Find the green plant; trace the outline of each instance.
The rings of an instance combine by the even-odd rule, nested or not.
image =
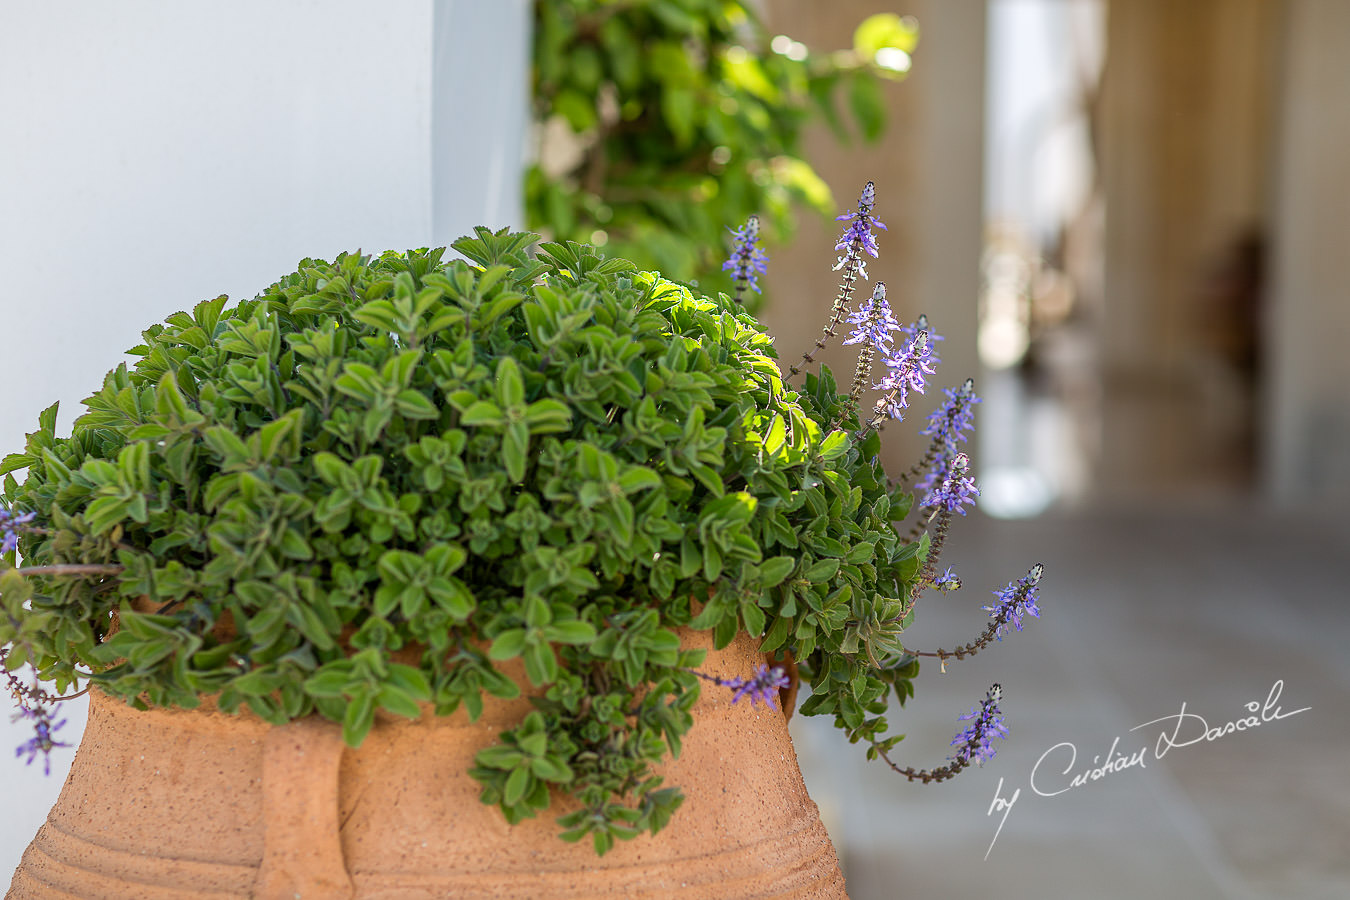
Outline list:
[[[826,214],[835,206],[829,190],[800,152],[803,127],[819,116],[843,142],[851,138],[847,118],[865,141],[876,141],[885,130],[884,82],[904,78],[918,39],[918,23],[889,13],[872,16],[858,26],[851,49],[818,54],[783,35],[772,37],[747,0],[550,0],[535,4],[533,92],[539,161],[526,177],[528,223],[557,239],[606,244],[606,252],[683,279],[699,279],[707,288],[728,286],[716,269],[725,224],[758,213],[785,239],[794,201]]]
[[[110,372],[67,438],[55,435],[56,407],[45,410],[24,451],[1,461],[0,550],[11,567],[0,575],[0,662],[9,672],[27,664],[62,695],[83,680],[136,706],[195,707],[210,693],[226,712],[244,707],[277,725],[313,713],[341,723],[347,743],[360,745],[380,708],[396,715],[482,713],[484,696],[517,697],[520,687],[499,665],[518,659],[527,681],[544,690],[534,711],[478,756],[471,773],[511,823],[546,810],[552,788],[573,794],[582,806],[559,820],[566,840],[591,837],[597,850],[665,824],[681,802],[679,786],[663,786],[652,765],[680,749],[702,678],[772,703],[782,672],[723,682],[698,671],[703,653],[682,649],[677,627],[709,631],[720,648],[742,631],[761,639],[760,651],[791,654],[812,691],[801,713],[832,715],[837,726],[889,763],[888,697],[909,698],[920,657],[964,658],[1037,611],[1039,568],[1001,593],[984,636],[954,651],[911,651],[900,640],[923,590],[958,586],[935,566],[952,517],[977,493],[955,446],[969,428],[973,390],[966,384],[929,417],[935,447],[908,477],[927,471],[932,485],[907,536],[895,526],[910,516],[915,496],[877,462],[884,411],[899,419],[936,359],[927,329],[896,325],[881,285],[847,320],[888,370],[877,415],[861,416],[862,364],[846,392],[824,367],[796,389],[785,381],[770,338],[731,297],[697,297],[686,287],[576,243],[533,245],[536,236],[482,229],[452,245],[466,260],[443,261],[441,250],[303,261],[298,271],[231,309],[218,297],[146,330],[136,363]],[[827,333],[844,318],[865,253],[876,253],[870,183],[840,242],[844,280]],[[1001,732],[1000,692],[992,692],[949,765],[933,770],[895,769],[913,780],[940,781],[994,754],[988,740]],[[36,731],[28,757],[57,746],[50,694],[7,675]]]
[[[746,313],[579,246],[545,245],[536,261],[523,254],[533,237],[482,231],[454,246],[471,259],[442,265],[439,251],[311,261],[254,299],[228,309],[221,297],[146,330],[136,365],[113,370],[68,439],[54,435],[54,407],[5,471],[28,467],[25,484],[6,478],[5,504],[39,511],[48,528],[22,545],[29,563],[41,566],[116,564],[121,571],[84,576],[6,573],[0,640],[64,691],[85,670],[100,688],[138,705],[196,706],[201,694],[216,693],[225,711],[244,705],[276,724],[316,711],[342,724],[349,744],[360,744],[378,708],[413,717],[427,700],[442,714],[519,690],[493,663],[521,656],[531,682],[551,685],[543,708],[481,757],[475,775],[512,821],[545,809],[550,785],[570,790],[601,817],[566,824],[595,831],[596,844],[662,825],[679,801],[676,788],[658,788],[649,765],[680,746],[696,691],[695,654],[681,652],[674,626],[713,629],[724,646],[740,628],[767,635],[766,650],[792,641],[803,661],[852,640],[854,653],[818,666],[816,706],[827,699],[859,735],[878,727],[866,711],[889,686],[870,672],[860,634],[874,655],[887,652],[885,629],[872,634],[869,623],[896,618],[904,584],[917,575],[922,545],[903,543],[888,523],[909,507],[886,486],[871,446],[853,447],[845,432],[821,433],[840,403],[827,376],[801,394],[785,390],[767,338]],[[419,666],[395,663],[389,654],[414,643],[424,647]],[[227,620],[232,637],[212,631]]]

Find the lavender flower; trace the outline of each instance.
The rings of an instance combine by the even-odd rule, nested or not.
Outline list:
[[[11,508],[0,506],[0,553],[9,553],[16,550],[19,532],[26,530],[22,527],[33,521],[36,514],[32,512],[18,514]]]
[[[927,417],[929,423],[919,434],[932,436],[936,439],[951,442],[968,440],[965,432],[973,431],[973,405],[981,402],[980,398],[974,394],[974,380],[968,378],[957,389],[947,388],[942,389],[948,399]]]
[[[16,750],[16,757],[22,757],[26,751],[27,757],[25,763],[31,765],[39,752],[44,756],[44,775],[50,775],[50,753],[54,748],[71,746],[70,744],[53,738],[52,733],[66,724],[66,720],[62,719],[53,723],[50,711],[42,707],[34,708],[24,707],[15,715],[14,720],[25,718],[33,720],[35,736],[22,744]]]
[[[829,339],[836,336],[838,327],[847,314],[858,276],[867,278],[864,257],[864,251],[877,258],[878,248],[871,228],[878,227],[884,230],[886,226],[872,215],[876,197],[875,186],[870,180],[862,190],[857,212],[840,214],[836,220],[849,222],[836,244],[836,249],[844,251],[833,268],[837,271],[842,269],[840,286],[831,307],[828,321],[814,345],[803,354],[799,362],[789,368],[786,377],[790,378],[801,372],[805,366],[815,362],[815,355],[827,346]],[[859,370],[870,367],[870,361]]]
[[[856,327],[844,344],[861,344],[850,391],[850,397],[855,404],[859,401],[870,382],[873,362],[878,352],[884,357],[891,352],[892,332],[898,329],[898,325],[886,299],[886,287],[884,282],[877,282],[872,299],[862,303],[857,311],[851,314],[848,321]]]
[[[733,249],[730,258],[721,266],[724,271],[730,270],[735,284],[735,300],[741,303],[745,287],[760,293],[757,281],[758,274],[766,273],[767,254],[758,246],[759,232],[759,216],[751,215],[744,226],[731,232],[734,238]]]
[[[19,746],[16,751],[16,757],[28,753],[27,763],[31,764],[39,752],[43,754],[46,774],[50,774],[50,753],[53,748],[72,746],[53,737],[52,733],[66,724],[64,719],[54,723],[50,705],[57,699],[40,687],[36,681],[30,686],[23,683],[10,669],[8,658],[10,648],[0,647],[0,676],[4,681],[4,687],[19,704],[19,709],[11,719],[16,722],[22,719],[31,720],[36,735]],[[11,623],[17,625],[11,616]]]
[[[965,453],[957,453],[948,467],[946,476],[940,486],[929,492],[922,502],[923,507],[945,509],[949,512],[958,512],[966,514],[963,504],[975,505],[975,497],[979,495],[979,490],[967,473],[969,469],[969,459]]]
[[[944,341],[945,337],[935,332],[930,326],[926,316],[922,313],[913,324],[902,326],[898,330],[913,339],[919,331],[928,331],[932,363],[935,365],[940,363],[941,359],[937,354],[936,343]]]
[[[778,690],[789,685],[791,681],[781,667],[771,667],[761,664],[751,678],[714,679],[719,685],[734,689],[732,704],[748,696],[753,706],[757,706],[761,700],[772,708],[776,708],[775,698],[778,694]]]
[[[908,405],[908,395],[911,390],[923,394],[925,387],[925,375],[933,374],[928,332],[920,331],[902,347],[896,347],[884,360],[889,372],[875,388],[886,393],[877,403],[877,414],[873,417],[875,421],[880,416],[888,416],[898,421],[903,420],[903,411]]]
[[[992,737],[1007,739],[1008,733],[999,704],[1002,698],[1001,684],[995,683],[989,690],[985,699],[969,713],[958,717],[961,721],[971,721],[950,743],[959,749],[951,759],[968,764],[972,761],[979,765],[993,758],[996,752],[992,745]]]
[[[872,299],[863,302],[855,313],[850,314],[847,321],[856,328],[842,344],[849,345],[867,342],[880,354],[885,355],[891,351],[892,340],[891,333],[901,329],[886,299],[886,287],[884,282],[876,282]]]
[[[919,434],[931,436],[933,440],[929,455],[932,463],[923,479],[916,484],[916,490],[929,491],[949,465],[956,452],[956,443],[968,441],[967,432],[973,431],[973,405],[982,402],[975,394],[973,380],[967,378],[958,389],[944,388],[947,400],[927,417],[929,423]]]
[[[950,566],[944,572],[936,577],[933,582],[933,587],[944,592],[959,590],[962,585],[961,579],[953,573]]]
[[[998,599],[996,605],[981,607],[996,620],[997,638],[1000,642],[1010,625],[1022,631],[1022,616],[1029,615],[1039,618],[1039,610],[1037,606],[1039,583],[1044,567],[1039,562],[1029,570],[1028,574],[1015,582],[1011,582],[1003,589],[993,592]]]
[[[866,278],[865,261],[861,260],[862,251],[866,252],[874,258],[878,257],[879,251],[872,228],[888,229],[881,221],[871,214],[875,203],[875,187],[873,182],[869,181],[862,190],[856,212],[846,212],[836,217],[836,221],[848,221],[835,247],[836,250],[845,251],[845,255],[839,257],[834,269],[838,270],[845,267],[852,260],[862,277]]]

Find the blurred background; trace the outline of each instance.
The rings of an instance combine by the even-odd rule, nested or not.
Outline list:
[[[1000,680],[1012,736],[994,761],[945,785],[909,785],[815,719],[791,721],[805,777],[836,843],[853,899],[936,896],[1334,898],[1350,896],[1350,653],[1350,399],[1350,284],[1344,276],[1350,230],[1350,5],[1339,0],[831,0],[539,0],[333,0],[184,5],[152,0],[52,5],[0,0],[0,308],[8,375],[0,399],[0,451],[16,451],[46,405],[61,399],[60,431],[146,326],[211,295],[251,296],[304,257],[445,244],[481,221],[590,241],[713,291],[731,288],[719,269],[727,229],[760,212],[771,260],[759,312],[787,360],[812,345],[835,291],[833,214],[850,209],[864,181],[877,182],[881,257],[869,266],[905,322],[924,312],[944,337],[939,385],[974,377],[981,397],[972,456],[983,495],[943,553],[966,587],[921,605],[911,646],[952,648],[981,632],[988,594],[1043,561],[1042,618],[970,661],[926,668],[907,708],[892,715],[902,764],[939,765],[964,713]],[[1055,797],[1034,794],[1029,776],[1044,753],[1067,741],[1087,761],[1153,744],[1159,727],[1130,730],[1185,708],[1222,726],[1282,683],[1286,720],[1182,749]],[[0,872],[10,872],[59,791],[71,751],[57,752],[50,778],[0,753],[7,816],[0,826]],[[904,425],[887,430],[887,452],[902,469],[923,445]],[[1001,831],[991,802],[1022,790]],[[63,735],[74,742],[85,713],[76,700]],[[838,348],[822,356],[836,371],[852,364]],[[0,719],[8,746],[24,736]]]

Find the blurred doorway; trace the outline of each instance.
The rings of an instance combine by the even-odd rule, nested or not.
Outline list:
[[[1033,516],[1053,503],[1086,496],[1099,446],[1101,392],[1098,383],[1096,335],[1102,300],[1102,188],[1093,125],[1105,53],[1106,3],[1102,0],[990,0],[988,15],[985,151],[985,225],[977,344],[984,373],[981,392],[989,399],[981,432],[981,507],[997,517]]]
[[[1107,498],[1246,494],[1256,484],[1262,364],[1260,329],[1273,142],[1270,137],[1281,3],[1276,0],[1197,0],[1183,4],[1157,0],[989,0],[986,97],[985,234],[978,338],[986,393],[999,420],[984,423],[984,507],[997,516],[1032,516],[1049,505]]]

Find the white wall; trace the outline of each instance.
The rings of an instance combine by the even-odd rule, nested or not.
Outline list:
[[[144,0],[45,3],[0,0],[0,341],[4,370],[0,401],[0,454],[20,450],[41,409],[60,399],[59,433],[67,433],[81,399],[92,393],[149,324],[218,294],[249,298],[308,256],[330,259],[342,250],[378,251],[445,244],[477,223],[520,226],[520,172],[527,113],[528,1],[406,0],[238,0],[215,4]],[[57,751],[50,778],[17,762],[10,750],[29,734],[0,717],[0,778],[8,814],[0,819],[0,877],[4,884],[59,791],[73,751]],[[77,742],[85,710],[72,704],[63,737]]]

